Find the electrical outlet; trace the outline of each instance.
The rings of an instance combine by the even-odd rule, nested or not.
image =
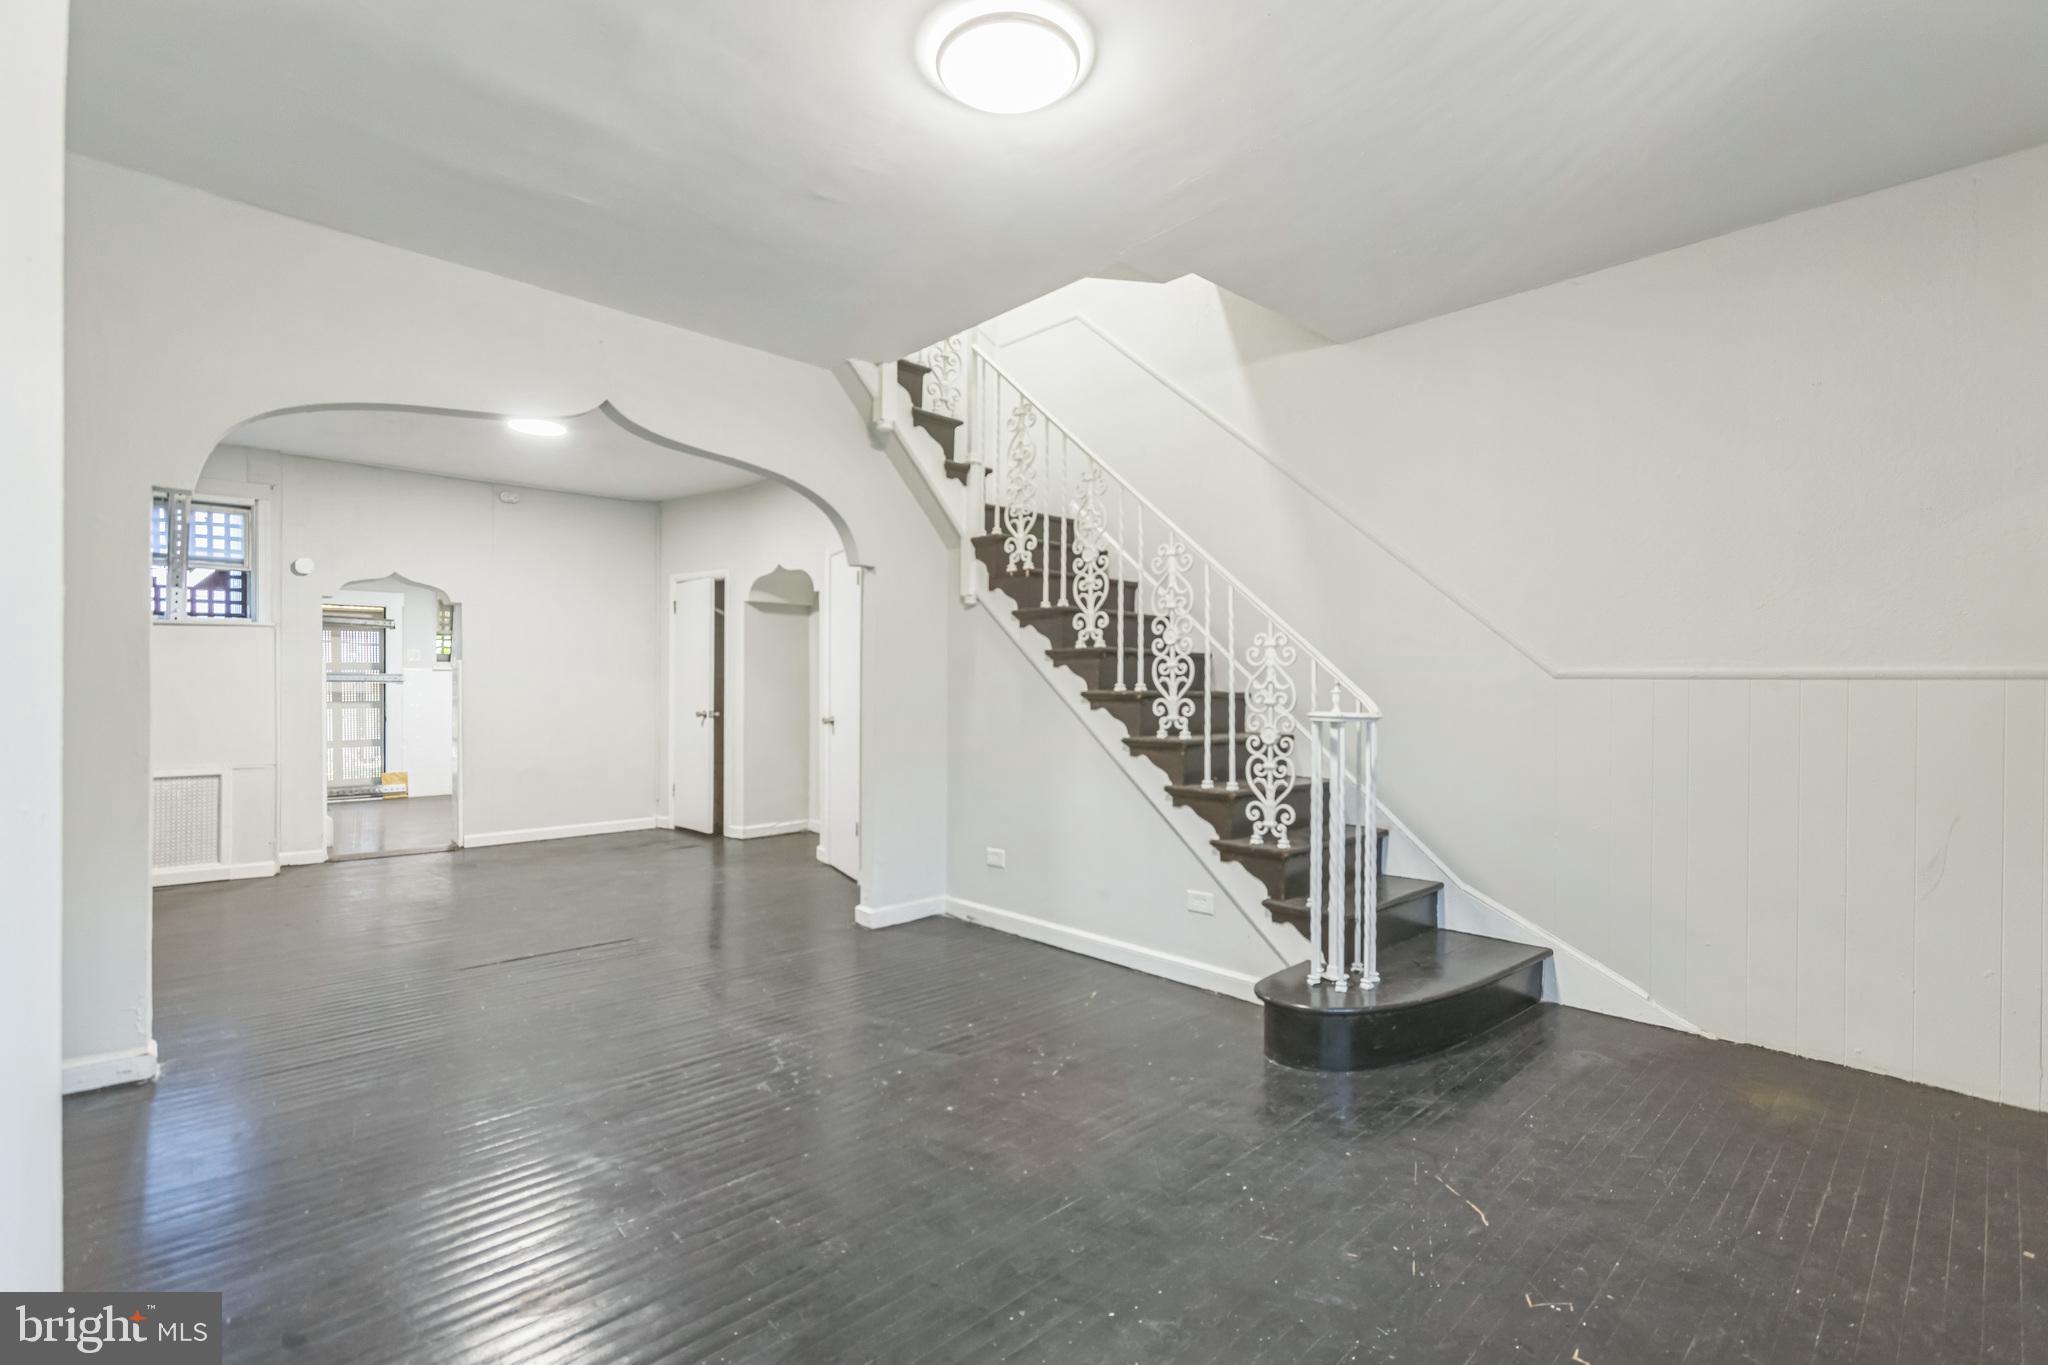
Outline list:
[[[1004,849],[989,846],[986,850],[986,862],[989,867],[996,868],[1007,868],[1007,855]]]
[[[1186,901],[1186,909],[1191,913],[1206,915],[1214,915],[1213,893],[1193,890],[1188,890]]]

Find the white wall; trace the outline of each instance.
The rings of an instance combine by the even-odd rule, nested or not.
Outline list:
[[[0,803],[0,874],[7,886],[6,953],[0,956],[0,1210],[0,1284],[15,1290],[57,1290],[62,1280],[62,1194],[59,1099],[60,844],[62,621],[52,570],[63,562],[62,496],[63,404],[64,108],[68,6],[64,0],[29,0],[10,9],[7,41],[0,45],[0,375],[0,423],[8,433],[6,468],[10,499],[35,514],[15,517],[0,544],[0,577],[12,584],[41,584],[44,590],[9,593],[0,607],[0,630],[10,644],[0,690],[11,723],[0,728],[0,771],[10,775]]]
[[[1292,929],[1269,925],[1263,934],[1232,903],[1223,877],[1241,877],[1240,893],[1252,885],[1248,872],[1223,867],[1206,850],[1212,832],[1203,824],[1195,852],[1169,825],[1138,783],[1155,788],[1163,779],[1151,763],[1104,751],[1085,725],[1114,726],[1106,715],[1077,720],[1055,688],[1079,694],[1080,679],[1064,671],[1047,678],[983,606],[953,608],[948,672],[954,696],[949,782],[954,804],[950,829],[947,913],[1249,1000],[1256,981],[1307,955],[1306,942]],[[1199,915],[1186,909],[1190,890],[1209,894],[1213,912]],[[1022,638],[1033,653],[1042,655],[1043,638],[1028,632]],[[1002,849],[1006,866],[990,867],[988,849]],[[1199,826],[1201,817],[1184,811],[1175,817]]]
[[[1714,1033],[2035,1106],[2042,1106],[2044,753],[2048,619],[2036,606],[2048,581],[2048,389],[2038,381],[2048,330],[2048,148],[1806,214],[1342,347],[1190,278],[1165,286],[1086,281],[992,323],[1006,364],[1037,397],[1371,690],[1383,708],[1386,803],[1476,887],[1626,976],[1659,1004]]]
[[[823,612],[799,616],[745,606],[756,581],[778,569],[802,571],[815,589],[824,582],[826,557],[840,546],[832,526],[812,504],[783,485],[766,481],[731,490],[670,501],[661,506],[663,591],[674,575],[719,572],[727,574],[725,732],[727,759],[725,805],[726,829],[743,833],[809,818],[809,794],[815,784],[817,715],[815,650],[829,635],[810,620]],[[936,603],[927,628],[942,638],[944,603]],[[876,454],[877,469],[894,478]],[[794,722],[799,706],[805,717],[800,727]],[[942,559],[932,572],[945,575]],[[939,542],[922,533],[936,551]],[[660,808],[667,814],[665,789]]]
[[[486,413],[587,411],[604,404],[658,439],[788,479],[832,511],[856,558],[872,568],[864,622],[872,666],[888,668],[891,685],[874,684],[861,725],[871,750],[892,756],[866,773],[862,892],[884,904],[937,894],[944,884],[944,636],[931,625],[945,607],[950,559],[830,373],[478,272],[262,212],[144,175],[73,157],[69,183],[65,650],[65,1054],[143,1055],[150,1046],[148,820],[150,626],[133,585],[149,485],[190,486],[225,432],[248,417],[312,403],[377,402]],[[595,725],[569,737],[586,749],[591,770],[570,790],[533,791],[535,773],[513,757],[469,771],[482,804],[470,816],[479,830],[557,821],[600,804],[619,781],[653,786],[637,756],[618,780],[597,771],[614,757]],[[626,519],[532,492],[505,515],[521,515],[563,547],[627,529]],[[394,571],[436,582],[436,567],[410,559],[343,568],[349,547],[293,520],[287,497],[286,544],[305,530],[331,582]],[[502,555],[492,568],[504,595],[567,610],[544,562]],[[531,724],[513,696],[464,698],[463,723],[501,732]],[[282,791],[318,771],[316,739],[281,751]],[[623,534],[615,554],[654,579],[659,562],[635,534]],[[287,849],[319,844],[286,803]],[[282,651],[284,668],[317,670],[316,646]],[[568,667],[543,660],[537,686],[561,685]],[[310,707],[287,704],[279,723],[294,735]],[[398,528],[409,553],[438,525]],[[320,580],[306,579],[284,601],[308,606]],[[438,583],[467,607],[467,583]],[[638,635],[658,616],[651,593]]]

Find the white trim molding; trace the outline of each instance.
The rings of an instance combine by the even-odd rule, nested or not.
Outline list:
[[[98,1054],[64,1061],[62,1072],[62,1094],[69,1095],[123,1085],[154,1081],[160,1073],[157,1043],[152,1039],[141,1047],[123,1051]]]
[[[323,848],[280,852],[278,860],[280,866],[297,866],[321,864],[329,861],[327,850]]]
[[[1254,989],[1257,977],[1087,931],[958,897],[947,897],[946,916],[959,920],[1230,997],[1256,1003]]]
[[[815,828],[815,823],[807,819],[796,819],[734,826],[728,826],[725,832],[726,837],[736,839],[747,839],[777,836],[805,832]]]
[[[646,831],[657,828],[657,818],[652,815],[628,819],[526,829],[471,834],[465,841],[465,848],[473,848],[584,837],[615,833]]]
[[[947,897],[934,896],[883,907],[872,907],[862,904],[856,906],[855,921],[858,926],[870,929],[882,929],[946,914]]]
[[[265,861],[239,864],[212,863],[153,870],[151,876],[151,887],[162,887],[276,876],[281,863],[274,861]]]

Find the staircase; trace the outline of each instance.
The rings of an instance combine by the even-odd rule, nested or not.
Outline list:
[[[996,607],[1042,638],[1048,662],[1079,677],[1087,703],[1118,721],[1128,754],[1157,768],[1172,803],[1198,813],[1214,832],[1212,855],[1256,877],[1267,917],[1300,933],[1306,960],[1260,981],[1267,1057],[1286,1066],[1349,1071],[1426,1055],[1471,1039],[1540,1001],[1548,949],[1441,928],[1442,883],[1389,874],[1372,781],[1379,715],[1371,700],[1024,393],[970,337],[955,337],[879,371],[875,416],[891,421],[890,373],[908,403],[908,422],[934,440],[940,457],[931,473],[963,489],[963,584],[983,579]]]

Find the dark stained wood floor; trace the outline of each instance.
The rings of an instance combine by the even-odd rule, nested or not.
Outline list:
[[[156,964],[161,1083],[67,1102],[67,1258],[74,1287],[224,1290],[230,1360],[249,1362],[1158,1362],[1523,1361],[1563,1363],[2048,1360],[2048,1118],[1787,1057],[1546,1007],[1451,1055],[1351,1078],[1292,1073],[1263,1063],[1255,1008],[960,924],[934,920],[872,934],[851,927],[852,891],[798,837],[731,845],[660,832],[293,870],[276,879],[159,892]]]

